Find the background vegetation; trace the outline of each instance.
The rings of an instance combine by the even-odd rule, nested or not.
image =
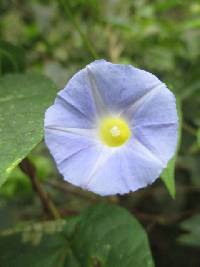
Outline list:
[[[198,0],[122,0],[62,0],[58,1],[48,0],[0,0],[0,162],[0,245],[0,267],[82,266],[137,267],[152,266],[167,267],[179,266],[186,267],[200,267],[200,262],[200,95],[200,75],[199,71],[200,49],[200,4]],[[115,63],[127,63],[147,70],[159,76],[176,95],[179,104],[180,130],[180,146],[176,157],[170,164],[166,172],[152,186],[128,195],[104,198],[83,191],[63,182],[42,140],[43,113],[53,100],[57,90],[61,89],[75,72],[97,58],[104,58]],[[145,230],[149,238],[150,248],[146,238]],[[28,155],[27,160],[20,161]],[[143,230],[136,220],[142,224]],[[168,189],[164,187],[163,180]]]

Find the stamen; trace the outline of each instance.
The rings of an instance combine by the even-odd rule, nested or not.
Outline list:
[[[113,126],[115,127],[112,127],[110,131],[112,136],[115,137],[120,136],[120,132],[121,133],[118,127],[117,126]]]

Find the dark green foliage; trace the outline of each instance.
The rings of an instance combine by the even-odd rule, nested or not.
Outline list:
[[[17,266],[24,267],[28,266],[33,267],[84,267],[91,266],[114,267],[122,266],[126,267],[139,266],[154,267],[146,235],[144,231],[136,219],[123,209],[113,205],[96,205],[78,217],[70,220],[62,221],[56,223],[34,224],[21,230],[11,231],[4,231],[0,238],[0,267],[15,267]]]

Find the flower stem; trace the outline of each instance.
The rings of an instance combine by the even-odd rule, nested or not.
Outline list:
[[[32,184],[33,189],[37,194],[39,196],[40,200],[45,212],[51,217],[55,219],[59,219],[60,217],[60,215],[57,209],[52,201],[49,196],[43,188],[42,185],[36,176],[36,170],[34,164],[27,158],[25,158],[19,165],[19,166],[24,173],[29,177]]]

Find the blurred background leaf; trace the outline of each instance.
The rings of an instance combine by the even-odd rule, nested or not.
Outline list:
[[[25,54],[24,50],[20,47],[15,46],[8,42],[1,40],[0,41],[0,62],[1,74],[8,72],[21,72],[25,70]]]
[[[181,244],[185,245],[194,246],[200,247],[200,215],[198,214],[197,214],[186,220],[181,223],[181,226],[182,230],[186,233],[181,234],[181,235],[178,240]]]

